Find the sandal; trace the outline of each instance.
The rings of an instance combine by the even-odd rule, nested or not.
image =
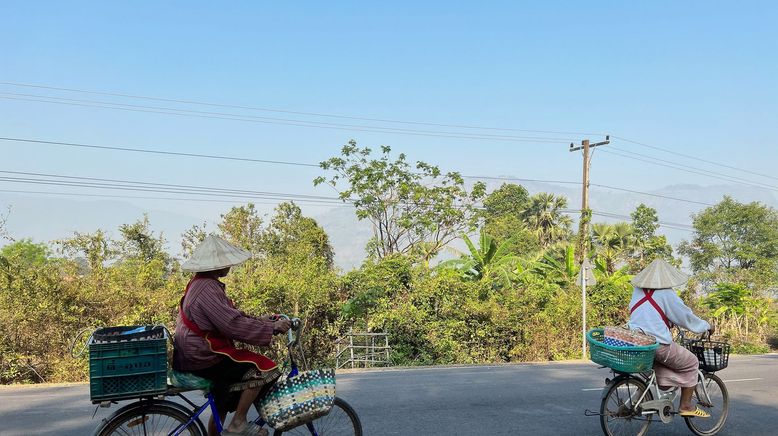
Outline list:
[[[685,417],[710,418],[710,414],[707,412],[703,410],[696,406],[695,410],[689,411],[680,411],[680,416]]]
[[[225,429],[221,434],[223,436],[267,436],[268,434],[267,429],[259,427],[258,425],[252,422],[248,422],[241,431],[235,432],[229,431]]]

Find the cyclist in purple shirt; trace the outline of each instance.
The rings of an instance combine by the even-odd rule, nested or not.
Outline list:
[[[173,366],[175,370],[189,372],[212,381],[212,392],[223,423],[228,412],[236,411],[234,417],[221,434],[225,436],[246,435],[262,435],[268,433],[247,420],[248,409],[263,389],[269,387],[280,375],[276,363],[262,355],[235,347],[234,341],[260,346],[270,345],[273,334],[285,333],[290,327],[290,322],[273,316],[254,317],[237,309],[225,294],[225,285],[218,280],[227,275],[231,267],[242,263],[251,257],[249,253],[215,236],[208,236],[194,251],[190,259],[182,265],[183,270],[196,273],[188,284],[181,301],[174,340],[174,353]],[[209,436],[216,436],[216,428],[212,418],[209,424]]]

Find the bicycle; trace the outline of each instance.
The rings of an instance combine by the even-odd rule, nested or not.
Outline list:
[[[207,410],[211,410],[212,416],[219,416],[212,393],[208,391],[208,381],[186,372],[182,378],[188,381],[180,386],[168,385],[167,391],[161,396],[143,397],[132,403],[121,408],[102,421],[93,434],[97,436],[122,435],[126,436],[135,435],[149,436],[153,435],[180,436],[206,436],[207,432],[199,416]],[[274,435],[341,436],[347,435],[362,436],[362,425],[356,412],[343,398],[335,397],[332,407],[327,414],[309,422],[288,430],[274,430]],[[286,375],[290,378],[299,375],[299,369],[293,353],[294,346],[298,348],[304,369],[307,366],[300,341],[301,331],[301,321],[296,318],[281,317],[291,320],[292,326],[288,333],[287,349],[290,369]],[[203,389],[207,400],[204,404],[198,405],[186,398],[183,393]],[[262,428],[268,424],[259,416],[253,423]],[[219,419],[214,419],[217,430],[220,434],[224,429]],[[190,407],[164,398],[165,397],[177,397]],[[257,411],[261,397],[254,402]]]
[[[644,436],[656,415],[663,424],[670,424],[679,411],[674,401],[680,397],[680,388],[674,387],[667,391],[660,390],[653,369],[646,372],[631,373],[611,369],[614,375],[612,379],[606,377],[606,385],[603,390],[599,413],[585,412],[589,416],[599,415],[603,433],[608,436],[635,435]],[[710,418],[696,418],[684,417],[686,424],[693,434],[700,436],[709,436],[717,434],[724,427],[729,411],[729,396],[724,382],[714,373],[725,368],[728,364],[729,344],[702,339],[687,340],[683,331],[679,331],[680,343],[697,356],[700,364],[694,398],[699,406],[710,414]],[[594,329],[587,334],[588,340],[592,342]]]

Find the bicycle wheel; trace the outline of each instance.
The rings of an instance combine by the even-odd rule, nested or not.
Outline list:
[[[340,398],[336,397],[331,411],[327,414],[311,422],[315,431],[318,436],[362,436],[362,427],[359,419],[353,408],[346,402]],[[274,436],[286,435],[291,436],[310,436],[314,433],[309,430],[308,425],[303,425],[284,431],[275,430]]]
[[[719,432],[724,425],[728,415],[729,398],[727,388],[721,379],[717,375],[705,373],[703,381],[710,399],[710,403],[703,401],[704,394],[702,393],[700,384],[696,387],[694,397],[697,401],[698,406],[710,414],[710,418],[691,418],[685,417],[685,421],[690,430],[697,435],[702,436],[707,436],[714,435]]]
[[[641,436],[645,435],[651,422],[652,415],[642,415],[640,407],[636,408],[635,404],[647,388],[644,382],[632,377],[627,377],[615,380],[603,398],[600,409],[600,419],[602,430],[606,436]],[[648,401],[652,399],[652,393],[647,391],[643,401]]]
[[[167,436],[180,426],[186,424],[191,416],[187,410],[175,403],[167,401],[155,401],[153,402],[142,402],[134,403],[119,410],[106,420],[95,430],[94,435],[99,436],[119,435],[124,436]],[[206,436],[206,431],[198,418],[183,430],[180,434],[184,436]]]

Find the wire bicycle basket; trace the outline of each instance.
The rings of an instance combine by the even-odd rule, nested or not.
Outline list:
[[[728,361],[731,349],[730,344],[725,342],[705,340],[686,340],[681,344],[694,354],[699,359],[699,368],[707,372],[715,372],[725,369],[728,365]]]

